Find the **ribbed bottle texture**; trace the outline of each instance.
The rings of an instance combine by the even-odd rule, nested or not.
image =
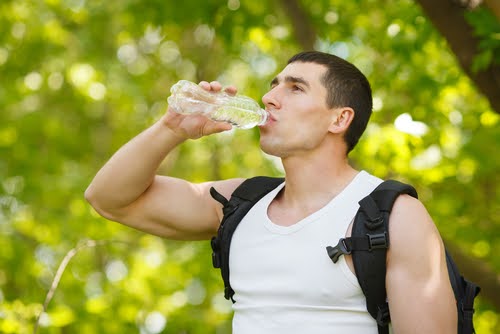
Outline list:
[[[230,123],[235,126],[242,129],[248,129],[256,126],[265,124],[268,117],[268,113],[260,107],[256,101],[248,97],[241,95],[232,96],[222,91],[217,93],[206,91],[198,85],[192,82],[185,80],[181,80],[171,87],[171,94],[168,98],[168,103],[171,109],[176,112],[182,114],[201,114],[215,121],[222,121]]]

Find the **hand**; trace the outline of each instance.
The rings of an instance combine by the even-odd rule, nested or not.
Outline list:
[[[178,136],[184,139],[195,139],[212,134],[229,130],[232,128],[231,124],[224,122],[215,122],[202,115],[185,115],[174,112],[169,109],[162,120],[164,124]],[[218,92],[222,90],[222,85],[216,81],[209,82],[205,81],[201,81],[198,85],[207,91]],[[234,86],[225,87],[225,92],[234,96],[238,91]]]

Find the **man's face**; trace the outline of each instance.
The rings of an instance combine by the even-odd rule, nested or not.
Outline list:
[[[278,74],[272,82],[270,91],[263,96],[262,100],[267,110],[270,114],[270,119],[268,123],[260,128],[261,132],[261,147],[267,153],[278,156],[283,158],[295,154],[305,153],[315,149],[321,143],[328,132],[328,127],[331,123],[333,112],[333,108],[328,108],[326,102],[327,92],[321,80],[327,69],[325,66],[313,63],[295,62],[286,66],[282,72]]]

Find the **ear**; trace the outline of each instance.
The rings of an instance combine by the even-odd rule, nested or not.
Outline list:
[[[328,129],[331,133],[342,133],[346,132],[350,125],[354,117],[355,112],[352,108],[348,107],[344,107],[340,108],[333,109],[333,118],[331,123]]]

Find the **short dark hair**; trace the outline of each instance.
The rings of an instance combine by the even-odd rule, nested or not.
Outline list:
[[[344,139],[347,145],[347,154],[353,149],[366,128],[367,124],[372,112],[372,94],[370,85],[367,79],[361,71],[348,61],[334,55],[317,51],[307,51],[296,54],[288,60],[288,64],[295,62],[314,63],[326,66],[327,71],[321,80],[327,90],[327,104],[329,108],[342,107],[349,107],[353,109],[355,114],[351,124],[345,134]]]

